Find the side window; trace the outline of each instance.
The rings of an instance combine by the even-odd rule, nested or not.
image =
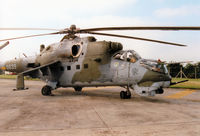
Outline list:
[[[71,66],[67,66],[67,70],[71,70]]]
[[[80,69],[80,65],[76,65],[76,69]]]
[[[84,69],[88,69],[88,64],[84,64]]]

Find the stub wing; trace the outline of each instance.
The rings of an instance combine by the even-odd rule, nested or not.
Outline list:
[[[16,89],[13,90],[23,90],[25,89],[24,80],[24,76],[29,76],[33,78],[40,78],[44,80],[52,81],[56,80],[55,81],[60,77],[61,73],[61,63],[60,61],[56,61],[54,62],[40,66],[23,72],[18,74],[17,76],[17,80]]]
[[[60,61],[57,61],[50,63],[34,68],[23,72],[19,74],[21,74],[25,76],[31,76],[33,78],[40,78],[44,76],[51,77],[56,73],[57,73],[60,67],[61,63]]]

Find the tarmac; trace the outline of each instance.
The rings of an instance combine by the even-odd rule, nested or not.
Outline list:
[[[0,136],[19,136],[23,135],[30,136],[91,136],[200,136],[200,90],[177,89],[166,88],[164,94],[153,97],[141,97],[132,93],[132,98],[124,100],[120,99],[119,94],[122,89],[124,88],[116,87],[84,88],[82,92],[76,92],[71,88],[60,88],[54,91],[54,96],[41,96],[41,88],[46,84],[40,81],[25,81],[26,86],[29,87],[29,90],[19,91],[15,91],[11,90],[15,87],[15,80],[0,79]]]

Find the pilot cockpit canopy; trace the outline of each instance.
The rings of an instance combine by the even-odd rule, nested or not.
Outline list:
[[[130,50],[126,51],[121,51],[117,53],[113,56],[116,60],[117,59],[124,61],[132,62],[133,63],[140,59],[141,59],[140,55],[136,52],[133,50]]]

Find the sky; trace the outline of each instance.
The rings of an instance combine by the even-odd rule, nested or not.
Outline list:
[[[59,29],[67,28],[74,24],[79,28],[114,26],[200,26],[200,1],[196,0],[0,0],[0,28],[15,27],[52,28]],[[127,35],[160,40],[185,44],[189,46],[185,47],[179,47],[168,45],[128,39],[100,36],[94,36],[99,40],[103,40],[121,42],[125,49],[129,49],[134,50],[140,54],[143,58],[150,59],[160,59],[164,61],[192,61],[196,62],[200,61],[200,31],[120,31],[112,32],[114,31],[108,33],[124,34]],[[33,56],[39,53],[39,48],[41,44],[48,45],[59,41],[65,35],[55,35],[53,36],[48,36],[29,38],[10,41],[9,45],[0,51],[0,60],[1,62],[18,57],[23,57],[23,52],[28,56]],[[54,31],[0,31],[0,39],[27,35],[32,34],[48,33]],[[84,37],[89,35],[80,35]],[[4,42],[0,42],[1,46]]]

